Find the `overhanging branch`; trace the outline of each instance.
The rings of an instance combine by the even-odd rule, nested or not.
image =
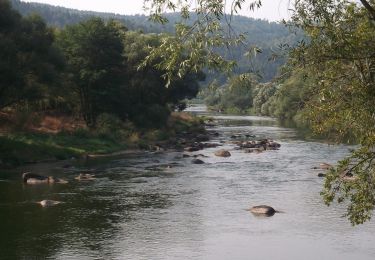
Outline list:
[[[366,0],[360,0],[360,1],[370,14],[371,18],[371,19],[375,21],[375,8],[371,6],[369,2]]]

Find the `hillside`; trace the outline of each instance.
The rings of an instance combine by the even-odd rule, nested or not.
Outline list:
[[[262,53],[260,54],[250,62],[248,58],[244,57],[245,50],[242,46],[229,52],[223,48],[220,52],[224,55],[237,61],[238,65],[235,73],[256,72],[262,76],[261,81],[268,81],[275,77],[280,66],[284,64],[285,58],[280,58],[274,61],[270,61],[270,58],[274,52],[277,52],[280,44],[293,44],[301,37],[290,32],[288,28],[281,24],[264,20],[250,18],[242,16],[234,16],[231,25],[234,30],[238,32],[245,32],[249,44],[258,46],[262,49]],[[18,0],[11,0],[13,7],[23,15],[27,15],[35,13],[39,14],[49,25],[62,28],[67,25],[75,24],[94,16],[100,17],[104,19],[115,19],[121,21],[129,30],[140,31],[147,33],[159,33],[163,32],[174,33],[174,24],[179,21],[179,14],[176,13],[168,14],[169,23],[165,25],[156,24],[148,20],[148,17],[144,15],[120,15],[111,13],[84,11],[49,5],[48,4],[32,3],[23,2]],[[215,78],[222,83],[226,80],[226,76],[222,75],[216,75],[212,76],[208,76],[208,80]]]

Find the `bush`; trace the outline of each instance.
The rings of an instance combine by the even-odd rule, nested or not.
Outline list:
[[[81,138],[87,138],[91,136],[91,135],[90,131],[86,128],[80,128],[76,129],[73,133],[73,136]],[[62,134],[65,134],[63,131]]]
[[[170,114],[170,110],[167,107],[156,104],[152,104],[154,105],[144,106],[139,106],[138,108],[139,114],[133,119],[136,125],[141,127],[148,128],[160,128],[166,125],[166,123]]]

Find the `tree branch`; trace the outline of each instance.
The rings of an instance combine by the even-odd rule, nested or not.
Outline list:
[[[360,0],[360,1],[370,14],[371,15],[371,19],[375,21],[375,8],[371,6],[367,0]]]

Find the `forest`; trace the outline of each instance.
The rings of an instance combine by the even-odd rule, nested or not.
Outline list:
[[[145,58],[150,47],[158,45],[163,38],[171,36],[160,34],[147,34],[128,30],[121,22],[93,17],[73,25],[69,25],[61,29],[49,27],[39,15],[22,16],[13,9],[8,1],[1,0],[1,13],[0,90],[1,96],[0,103],[2,126],[6,128],[11,124],[13,129],[8,136],[1,136],[3,144],[0,149],[4,165],[22,163],[30,154],[22,150],[22,144],[33,142],[38,146],[38,141],[45,139],[45,136],[30,136],[24,140],[25,136],[17,133],[41,124],[45,116],[56,116],[60,118],[71,118],[70,132],[54,141],[61,142],[72,134],[78,136],[92,135],[92,138],[104,137],[106,144],[113,149],[119,149],[119,141],[126,144],[130,138],[137,139],[138,129],[161,129],[165,127],[172,111],[183,106],[185,99],[195,97],[199,89],[199,81],[204,80],[204,72],[192,72],[175,81],[166,89],[166,81],[162,78],[163,70],[155,68],[152,64],[142,68],[138,68],[140,62]],[[74,147],[70,149],[63,148],[64,151],[51,151],[52,155],[64,158],[82,153],[85,149],[77,152]],[[101,149],[100,145],[92,145]],[[47,147],[39,147],[40,151]],[[9,149],[14,150],[9,154]]]

